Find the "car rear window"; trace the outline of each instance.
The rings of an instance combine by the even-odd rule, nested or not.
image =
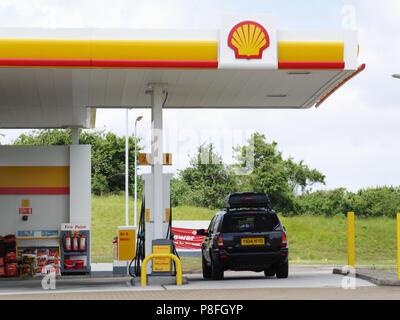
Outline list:
[[[279,224],[279,220],[275,214],[247,213],[241,214],[229,214],[225,215],[223,220],[221,232],[227,233],[246,232],[265,232],[274,231]]]

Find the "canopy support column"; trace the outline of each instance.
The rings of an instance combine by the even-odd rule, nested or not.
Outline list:
[[[76,127],[72,127],[71,130],[72,135],[71,138],[71,144],[74,145],[79,145],[79,132],[80,128]]]
[[[166,235],[163,234],[163,223],[164,219],[163,210],[163,101],[165,84],[157,83],[149,84],[152,90],[151,93],[152,120],[151,133],[151,155],[152,163],[153,185],[153,191],[154,229],[153,239],[163,239]]]

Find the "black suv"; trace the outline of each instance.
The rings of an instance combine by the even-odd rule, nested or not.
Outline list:
[[[204,278],[223,279],[224,271],[228,270],[264,272],[267,277],[275,275],[279,278],[288,278],[288,257],[289,251],[286,232],[274,210],[270,209],[270,203],[267,195],[262,193],[236,193],[225,197],[225,209],[219,212],[213,217],[207,230],[199,229],[196,234],[205,236],[202,245],[202,269]]]

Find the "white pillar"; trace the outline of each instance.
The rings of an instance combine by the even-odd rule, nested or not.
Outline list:
[[[74,145],[69,147],[70,151],[70,193],[69,197],[70,223],[80,223],[88,225],[90,228],[91,222],[91,145]]]
[[[73,224],[86,224],[90,230],[91,228],[91,145],[72,145],[69,147],[70,151],[70,184],[69,207],[69,222]],[[89,249],[91,253],[91,241],[89,241]],[[91,260],[89,256],[89,265]]]
[[[71,134],[72,132],[71,139],[71,144],[74,145],[79,145],[79,128],[75,127],[71,128]]]
[[[162,107],[164,95],[163,94],[163,84],[152,84],[151,104],[152,108],[152,127],[151,129],[152,133],[151,138],[152,142],[151,147],[152,169],[153,178],[154,206],[153,204],[154,216],[154,239],[160,239],[164,238],[163,231],[163,222],[164,218],[163,211],[163,122]]]
[[[137,129],[136,131],[137,125],[137,121],[135,121],[134,134],[135,143],[134,156],[134,226],[137,227],[137,141],[138,143],[137,136]]]
[[[125,113],[126,121],[126,128],[125,147],[125,225],[129,227],[129,116],[128,109],[126,109],[126,115]]]

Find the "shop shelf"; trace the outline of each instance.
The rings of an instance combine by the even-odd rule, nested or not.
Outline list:
[[[88,252],[71,252],[65,251],[64,254],[64,256],[77,256],[84,255],[88,255]]]

